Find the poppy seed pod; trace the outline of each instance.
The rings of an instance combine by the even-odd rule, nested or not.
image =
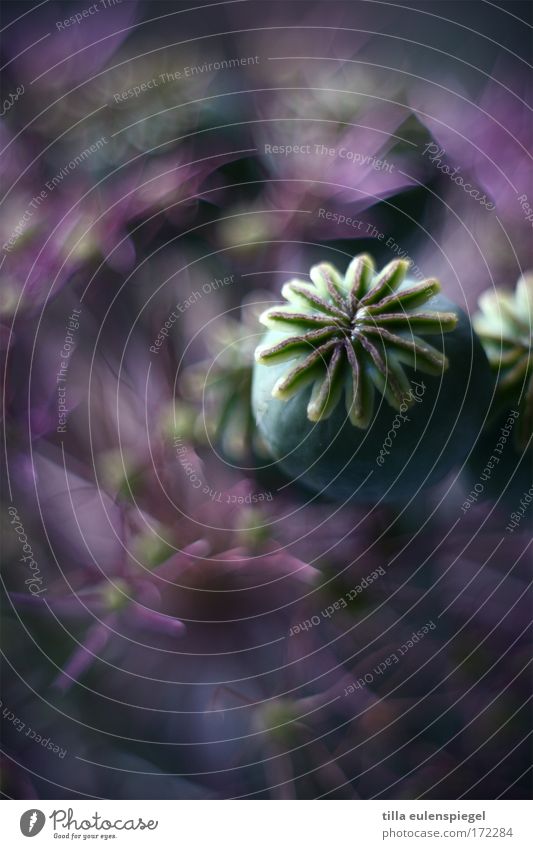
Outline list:
[[[256,423],[272,455],[288,475],[311,489],[334,500],[393,500],[412,496],[419,489],[437,482],[466,459],[475,442],[490,401],[490,373],[487,359],[465,313],[441,295],[438,281],[431,279],[415,285],[405,280],[409,263],[403,260],[392,261],[377,275],[371,257],[362,254],[353,259],[344,276],[326,262],[310,269],[311,283],[296,280],[286,283],[281,291],[288,304],[268,309],[259,319],[269,330],[256,352],[252,391],[252,402]]]
[[[465,482],[467,489],[473,488],[470,500],[475,502],[485,497],[502,498],[511,505],[518,503],[533,482],[533,282],[533,273],[529,272],[518,280],[514,292],[506,289],[491,289],[484,292],[479,299],[479,311],[474,315],[473,324],[486,353],[492,370],[494,391],[489,417],[483,433],[465,468]]]

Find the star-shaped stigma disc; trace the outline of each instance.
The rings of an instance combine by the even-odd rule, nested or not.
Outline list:
[[[309,384],[314,384],[306,411],[311,422],[329,418],[344,393],[347,413],[353,425],[366,429],[372,417],[375,391],[381,392],[395,410],[411,403],[410,384],[402,364],[432,375],[440,375],[449,365],[443,353],[423,340],[418,334],[440,334],[454,329],[458,319],[454,312],[422,311],[418,309],[441,290],[437,280],[429,279],[417,285],[402,285],[409,266],[408,260],[394,260],[377,275],[370,255],[362,254],[353,259],[343,277],[332,265],[323,262],[310,270],[311,283],[297,280],[286,282],[281,291],[288,304],[267,309],[260,317],[261,324],[279,333],[276,343],[258,347],[255,356],[258,363],[268,365],[290,360],[287,371],[275,384],[272,393],[275,398],[286,400]]]

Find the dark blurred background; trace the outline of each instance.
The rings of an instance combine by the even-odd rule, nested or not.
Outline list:
[[[344,270],[353,254],[368,250],[380,265],[401,256],[411,258],[413,279],[437,276],[447,295],[472,315],[484,289],[511,289],[531,265],[531,5],[523,2],[257,2],[185,3],[100,0],[96,3],[2,3],[0,296],[3,450],[1,529],[3,592],[2,791],[7,798],[522,798],[530,796],[530,513],[511,534],[505,529],[525,487],[512,488],[512,459],[497,492],[486,491],[466,513],[460,509],[483,467],[457,470],[436,490],[414,495],[408,504],[357,507],[325,502],[292,484],[272,465],[255,430],[248,402],[254,349],[262,334],[257,312],[278,299],[282,282],[325,260]],[[386,661],[426,626],[397,664]]]

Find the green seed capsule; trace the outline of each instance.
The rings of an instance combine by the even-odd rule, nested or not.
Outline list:
[[[404,280],[409,265],[403,261],[392,262],[376,276],[371,258],[363,254],[352,261],[344,277],[332,266],[324,263],[310,270],[311,283],[293,280],[281,290],[289,304],[267,310],[260,319],[269,330],[256,353],[252,393],[252,404],[257,425],[270,451],[287,474],[313,490],[336,500],[354,499],[368,501],[409,497],[422,487],[435,483],[466,458],[480,429],[490,397],[490,375],[487,360],[464,312],[437,293],[441,288],[435,279],[415,285]]]

